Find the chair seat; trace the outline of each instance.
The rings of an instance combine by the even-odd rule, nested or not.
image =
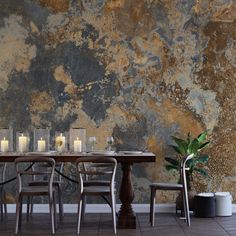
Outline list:
[[[151,185],[150,183],[150,188],[158,189],[163,190],[179,190],[183,188],[183,185],[182,184],[170,183],[152,183]]]
[[[61,186],[62,184],[62,181],[58,180],[54,180],[53,183],[53,187],[57,189],[58,195],[59,211],[60,218],[62,221],[64,213],[63,207],[62,192]],[[48,186],[48,181],[46,180],[34,180],[36,181],[29,182],[28,185],[29,187],[34,186]],[[31,213],[33,212],[33,204],[31,200],[31,203],[29,201],[28,204],[31,204]],[[30,207],[28,208],[29,210],[30,208]],[[26,213],[29,214],[29,212]]]
[[[49,193],[49,191],[48,186],[25,186],[27,187],[23,187],[21,191],[21,194],[28,195],[48,195]],[[54,189],[53,190],[54,192]]]
[[[109,186],[87,186],[83,188],[83,192],[87,194],[91,193],[92,195],[92,193],[103,194],[107,193],[110,194],[111,192],[111,190]]]

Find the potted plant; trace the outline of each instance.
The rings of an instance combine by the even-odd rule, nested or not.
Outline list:
[[[201,154],[201,152],[200,152],[203,148],[207,147],[210,142],[208,140],[207,142],[207,137],[208,131],[204,131],[196,137],[194,139],[191,134],[192,133],[188,133],[186,140],[178,138],[174,136],[172,136],[172,138],[175,143],[175,144],[170,146],[176,151],[177,155],[173,157],[165,157],[166,162],[167,160],[166,169],[169,171],[180,171],[180,163],[182,158],[188,156],[186,155],[194,154],[194,157],[191,159],[186,163],[186,167],[189,168],[189,169],[186,174],[188,190],[190,195],[195,195],[195,190],[194,192],[192,187],[193,177],[193,173],[196,172],[203,176],[204,177],[209,177],[208,173],[204,165],[208,162],[209,158],[210,157],[206,154]],[[176,205],[177,209],[182,209],[182,200],[181,196],[178,196],[176,201]],[[191,196],[189,200],[190,204],[190,210],[192,207],[192,198]],[[190,192],[193,191],[192,193]]]

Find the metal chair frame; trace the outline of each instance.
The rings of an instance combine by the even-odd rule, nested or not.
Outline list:
[[[193,158],[195,154],[191,154],[184,158],[182,160],[180,164],[180,184],[160,183],[154,183],[150,185],[151,192],[150,203],[150,220],[151,226],[154,226],[155,214],[155,205],[156,191],[159,190],[164,190],[175,191],[179,190],[182,191],[183,199],[183,201],[185,218],[188,228],[191,224],[190,219],[189,207],[188,194],[186,172],[188,169],[186,166],[187,161]]]
[[[1,220],[3,220],[5,214],[5,219],[7,216],[7,209],[6,198],[6,194],[5,189],[3,184],[1,185],[0,186],[0,208],[1,216]],[[5,182],[5,175],[6,171],[7,163],[0,163],[0,182],[3,183]]]
[[[77,234],[80,234],[80,229],[81,217],[83,213],[83,206],[85,206],[84,202],[87,195],[98,195],[102,196],[106,195],[110,196],[111,200],[111,205],[113,225],[113,231],[116,235],[116,206],[115,191],[116,193],[115,184],[115,177],[117,165],[116,159],[109,157],[104,157],[98,156],[100,157],[88,157],[78,158],[77,163],[76,161],[78,171],[79,185],[78,208]],[[109,178],[106,181],[98,179],[98,180],[89,180],[90,176],[95,176],[98,178],[98,176],[106,176]]]
[[[62,185],[62,176],[58,174],[54,174],[53,186],[56,188],[57,192],[58,199],[59,211],[60,220],[62,220],[64,215],[63,203],[62,194],[61,183]],[[29,186],[47,186],[48,182],[47,180],[41,180],[37,178],[37,176],[33,175],[32,178],[32,182],[29,182]],[[32,200],[33,196],[29,196],[27,202],[27,220],[29,219],[29,215],[33,213],[33,202]],[[35,164],[32,166],[32,170],[36,170],[39,168],[48,168],[48,166],[44,164],[39,164],[35,165]],[[55,168],[57,168],[59,172],[62,172],[64,165],[63,163],[56,163],[55,166]]]
[[[55,160],[52,158],[40,156],[34,157],[30,157],[20,157],[15,159],[15,166],[17,174],[17,179],[18,187],[16,207],[16,217],[15,234],[17,234],[21,228],[22,218],[22,211],[23,197],[25,196],[29,197],[30,196],[48,196],[49,200],[49,206],[51,222],[51,231],[53,235],[55,233],[56,223],[56,212],[55,193],[55,189],[53,186],[53,180],[55,168]],[[23,182],[23,176],[32,176],[37,175],[43,176],[48,175],[48,182],[47,186],[29,186],[27,180]],[[22,167],[23,164],[27,164],[30,163],[46,163],[49,167],[47,172],[43,171],[38,171],[30,170],[26,171]]]

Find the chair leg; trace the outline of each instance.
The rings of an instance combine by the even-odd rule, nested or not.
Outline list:
[[[0,201],[0,205],[1,217],[1,221],[3,221],[3,203],[4,205],[3,200],[3,191],[1,188],[0,192],[0,196],[1,194],[0,199],[1,197]]]
[[[152,218],[152,213],[153,209],[152,202],[153,197],[152,196],[152,189],[150,186],[150,206],[149,217],[149,221],[151,224]]]
[[[56,200],[55,191],[53,194],[53,206],[54,210],[53,208],[54,212],[54,226],[56,230],[57,228],[56,215],[57,211],[56,204]]]
[[[54,211],[54,207],[53,196],[51,195],[49,195],[49,208],[50,212],[51,224],[51,230],[52,234],[55,234],[55,226]]]
[[[150,222],[152,227],[154,226],[155,216],[155,201],[156,189],[155,189],[151,187],[151,191],[150,204]]]
[[[87,197],[84,195],[83,194],[82,201],[82,205],[81,218],[82,222],[83,221],[85,217],[86,207]]]
[[[83,199],[82,201],[83,197],[81,196],[80,195],[78,202],[78,213],[77,228],[77,234],[81,233],[80,232],[80,228],[81,218],[82,209]]]
[[[21,231],[22,221],[22,215],[23,201],[23,196],[21,196],[20,203],[20,209],[19,222],[19,228]]]
[[[34,205],[33,200],[33,196],[31,196],[30,199],[30,214],[34,213],[33,212]]]
[[[1,217],[1,221],[3,221],[3,205],[2,198],[1,196],[0,205]]]
[[[17,198],[16,207],[16,221],[15,230],[15,234],[18,234],[20,226],[21,216],[20,218],[21,210],[21,206],[22,198],[20,194]]]
[[[59,212],[60,220],[63,220],[64,213],[63,206],[62,193],[61,188],[58,184],[58,189],[57,187],[58,192],[58,196],[59,208]]]
[[[113,227],[113,231],[115,235],[117,233],[116,228],[116,201],[114,191],[112,191],[111,194],[111,198],[112,208],[111,206],[112,213]]]
[[[28,196],[27,199],[27,214],[26,212],[27,216],[27,223],[29,221],[30,209],[32,204],[31,200],[31,196]]]
[[[7,218],[7,205],[6,192],[4,191],[3,195],[4,193],[4,208],[5,218]]]
[[[3,221],[3,205],[4,204],[0,203],[0,207],[1,215],[1,221]]]
[[[189,226],[190,228],[190,218],[189,207],[188,196],[187,187],[184,187],[183,196],[184,208],[185,216],[188,228]]]

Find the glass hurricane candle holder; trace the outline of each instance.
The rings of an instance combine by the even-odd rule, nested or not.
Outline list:
[[[27,132],[17,131],[16,136],[16,151],[21,153],[25,153],[29,151],[29,140],[30,142],[29,133]]]
[[[55,150],[59,152],[67,152],[68,150],[68,134],[65,132],[56,131],[55,136]]]
[[[44,152],[49,151],[50,147],[50,130],[48,129],[35,129],[34,132],[34,151],[37,152]]]
[[[90,147],[90,151],[94,151],[96,142],[96,137],[95,136],[91,136],[91,138],[90,136],[88,140]]]
[[[12,152],[13,150],[13,131],[12,129],[2,128],[4,129],[0,129],[0,152]]]
[[[85,152],[86,150],[86,129],[82,128],[71,128],[69,131],[69,141],[70,151],[73,152]]]

